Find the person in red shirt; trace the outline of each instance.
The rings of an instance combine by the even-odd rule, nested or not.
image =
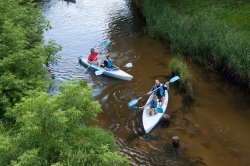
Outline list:
[[[99,61],[97,57],[99,53],[97,51],[96,53],[93,47],[90,51],[91,52],[89,56],[88,57],[88,62],[92,64],[94,64],[100,66],[101,66],[101,62],[100,59]]]

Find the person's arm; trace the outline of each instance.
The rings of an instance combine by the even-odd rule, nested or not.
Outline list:
[[[147,95],[150,95],[153,91],[154,88],[152,88],[151,91],[148,92]]]
[[[96,55],[93,61],[94,61],[98,60],[98,56],[99,54],[100,53],[96,52]]]
[[[104,66],[106,69],[108,64],[106,63],[108,63],[105,59],[104,61]]]
[[[160,102],[158,100],[157,103],[157,107],[156,107],[157,109],[160,105]]]
[[[150,95],[152,92],[152,91],[150,91],[146,93],[148,94],[146,95]]]
[[[169,82],[166,82],[164,85],[164,90],[169,90]]]
[[[151,103],[149,102],[147,103],[143,106],[138,108],[143,109],[146,107],[149,107],[147,106]]]
[[[118,67],[112,63],[112,68],[115,68],[119,69],[119,67]]]
[[[118,67],[114,65],[113,64],[113,68],[115,68],[119,69],[119,67]]]

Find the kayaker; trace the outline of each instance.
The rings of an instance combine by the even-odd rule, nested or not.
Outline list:
[[[152,90],[147,93],[149,96],[153,91],[153,94],[157,96],[161,103],[161,107],[164,103],[165,99],[165,90],[168,90],[169,88],[169,83],[167,82],[164,84],[160,83],[160,82],[159,80],[155,80],[155,84],[152,89]]]
[[[141,109],[145,108],[149,106],[149,108],[146,113],[151,116],[154,115],[158,114],[157,113],[156,108],[160,107],[159,106],[158,98],[155,94],[152,99],[151,98],[150,102],[146,103],[146,105],[142,107],[139,108]]]
[[[120,68],[114,65],[113,64],[112,59],[111,61],[111,57],[109,54],[104,61],[104,68],[108,70],[112,70],[110,69],[114,70],[118,70]]]
[[[91,52],[89,56],[88,57],[88,62],[92,64],[94,64],[100,66],[101,66],[101,62],[100,59],[99,61],[97,57],[99,53],[97,51],[96,53],[93,47],[90,51]]]

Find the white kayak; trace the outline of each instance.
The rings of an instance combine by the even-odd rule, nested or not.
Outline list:
[[[96,65],[88,63],[87,59],[86,59],[82,57],[79,60],[82,65],[86,67],[90,66],[89,68],[95,71],[101,71],[103,74],[104,75],[119,79],[131,81],[133,78],[133,76],[127,73],[120,69],[118,70],[107,70],[102,67],[100,67]]]
[[[145,108],[144,107],[142,118],[143,126],[146,133],[148,133],[155,127],[162,117],[166,111],[167,110],[168,100],[168,92],[169,91],[165,90],[165,101],[163,105],[162,106],[163,111],[162,113],[158,113],[155,115],[151,116],[147,114],[147,110],[149,109],[149,106]],[[147,101],[147,104],[152,99],[153,95],[153,92]]]

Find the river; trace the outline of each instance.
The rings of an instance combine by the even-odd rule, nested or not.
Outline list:
[[[145,34],[145,22],[133,4],[128,0],[75,0],[68,1],[64,0],[47,0],[41,4],[44,10],[44,14],[53,28],[45,32],[45,41],[52,39],[62,46],[61,58],[58,64],[51,67],[55,76],[55,82],[59,84],[62,80],[79,79],[86,79],[93,88],[93,94],[102,106],[103,111],[98,117],[97,125],[113,133],[120,148],[120,153],[128,157],[133,165],[228,165],[250,165],[250,96],[242,89],[229,83],[220,74],[207,70],[186,58],[182,58],[187,64],[193,76],[194,102],[190,105],[186,105],[183,101],[183,95],[179,92],[175,83],[170,84],[168,112],[171,117],[171,123],[166,129],[158,125],[150,134],[144,135],[141,118],[142,112],[138,111],[133,112],[127,107],[128,102],[150,90],[155,79],[160,79],[163,83],[170,78],[170,72],[167,64],[174,55],[166,43],[151,38]],[[111,38],[112,44],[100,57],[104,59],[106,54],[111,54],[114,61],[118,66],[123,66],[130,61],[133,65],[132,69],[122,68],[135,77],[131,82],[118,80],[102,76],[97,76],[91,71],[85,74],[83,72],[84,67],[78,63],[78,57],[83,56],[87,58],[90,48],[94,47],[98,50],[102,49],[102,44],[107,38]],[[179,149],[172,148],[171,138],[176,135],[180,138],[181,145]],[[147,98],[143,98],[138,105],[143,105]]]

